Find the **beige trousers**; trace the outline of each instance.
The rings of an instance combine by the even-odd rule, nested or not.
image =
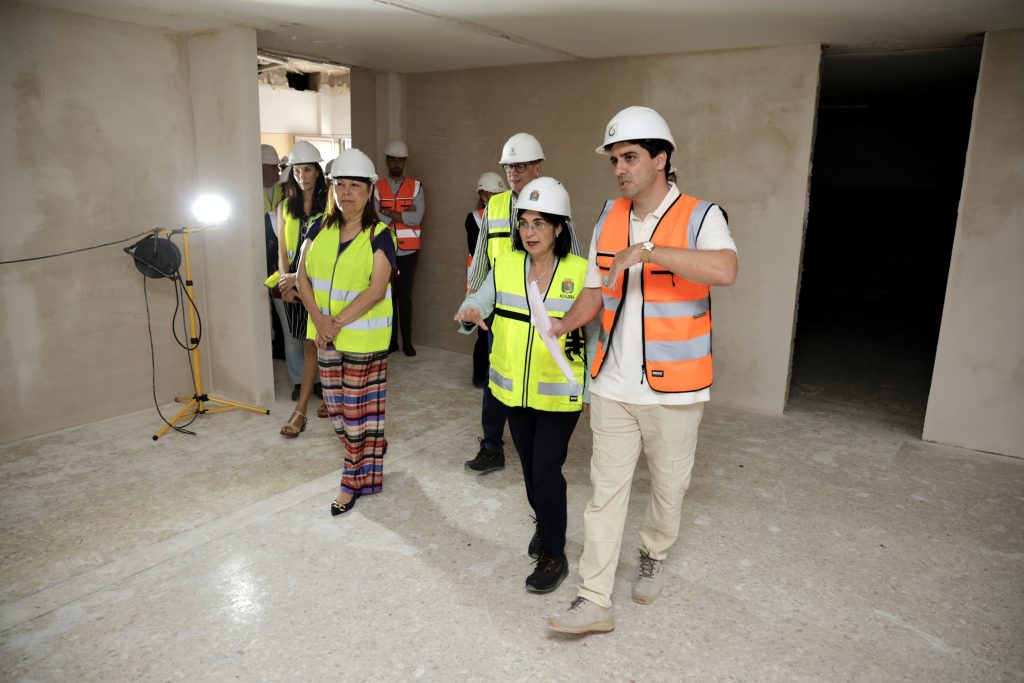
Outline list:
[[[591,423],[593,434],[593,449],[591,465],[593,496],[584,513],[584,548],[580,563],[580,581],[577,594],[603,607],[610,607],[614,582],[634,471],[642,448],[646,454],[651,475],[651,495],[640,531],[640,547],[646,549],[654,559],[663,560],[678,536],[682,501],[690,482],[698,431],[704,404],[678,405],[641,405],[622,403],[592,394]]]

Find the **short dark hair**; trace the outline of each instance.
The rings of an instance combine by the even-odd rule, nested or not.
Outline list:
[[[650,155],[652,159],[662,152],[666,152],[666,161],[664,171],[666,179],[667,179],[671,165],[671,157],[673,150],[672,144],[665,140],[657,139],[639,139],[635,140],[620,141],[636,144],[646,150]],[[614,144],[609,144],[604,147],[605,151],[610,153]]]
[[[289,167],[284,192],[287,202],[288,212],[293,216],[300,217],[304,214],[303,209],[303,198],[301,189],[294,177],[293,168]],[[312,205],[310,215],[322,214],[327,208],[327,185],[323,170],[319,163],[308,164],[317,168],[317,178],[313,193]]]
[[[546,222],[550,223],[555,231],[560,227],[562,228],[561,232],[555,235],[553,250],[556,257],[563,258],[570,253],[572,242],[567,219],[561,215],[544,212],[538,212]],[[518,229],[514,227],[512,231],[512,244],[513,250],[525,251]]]
[[[358,181],[367,184],[370,191],[369,199],[363,209],[361,220],[362,229],[372,228],[380,222],[380,218],[375,208],[372,193],[373,184],[366,178],[346,177],[345,179]],[[335,202],[331,201],[329,207],[328,212],[323,223],[324,228],[340,227],[342,223],[342,212]]]

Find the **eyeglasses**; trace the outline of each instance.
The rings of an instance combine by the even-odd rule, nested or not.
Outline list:
[[[507,171],[513,170],[518,173],[523,173],[529,167],[535,165],[540,162],[536,161],[530,161],[532,162],[516,163],[502,164],[503,168]]]
[[[533,222],[529,222],[524,219],[520,219],[517,224],[517,229],[521,232],[531,229],[538,232],[554,227],[551,223],[537,217]]]

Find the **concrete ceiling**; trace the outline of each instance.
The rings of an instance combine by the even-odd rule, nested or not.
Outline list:
[[[259,48],[377,70],[409,73],[571,60],[793,44],[818,43],[880,50],[956,44],[966,36],[992,30],[1024,27],[1024,3],[1020,0],[627,0],[524,0],[502,3],[479,0],[422,0],[418,4],[401,0],[28,0],[28,4],[176,31],[199,31],[239,25],[257,30]]]

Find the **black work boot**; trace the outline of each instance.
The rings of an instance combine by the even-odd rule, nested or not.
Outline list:
[[[532,558],[537,559],[539,556],[541,548],[541,541],[536,519],[534,518],[535,531],[528,545],[528,556]]]
[[[534,571],[526,580],[526,589],[531,592],[538,593],[547,593],[555,590],[568,575],[568,562],[564,554],[559,557],[550,557],[541,552],[537,559]]]
[[[465,468],[480,474],[484,474],[503,469],[505,465],[505,459],[503,454],[488,449],[482,445],[474,459],[465,462]]]

